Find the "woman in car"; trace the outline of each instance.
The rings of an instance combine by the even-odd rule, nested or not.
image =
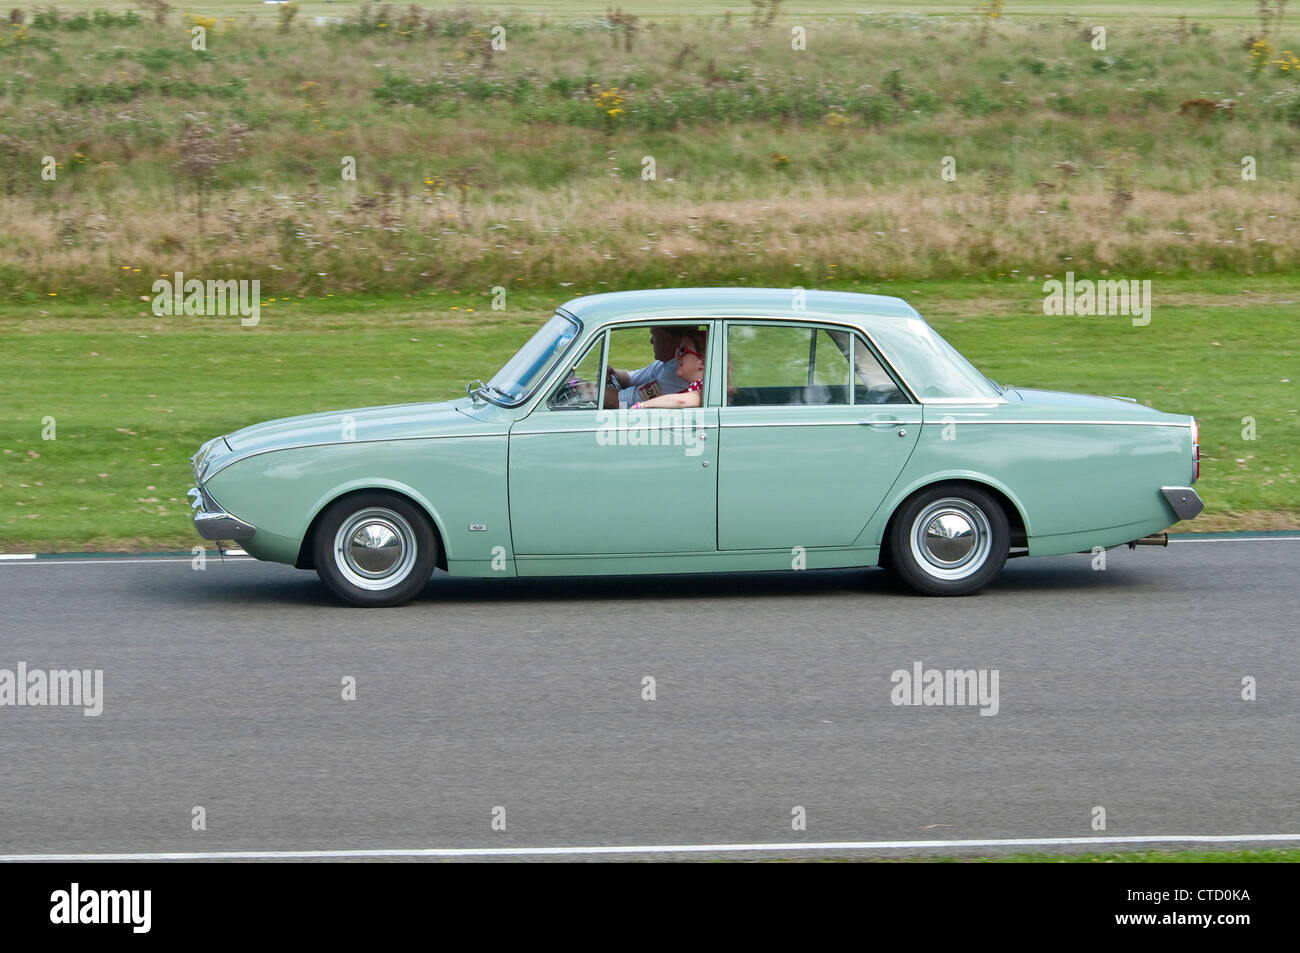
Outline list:
[[[702,403],[702,379],[705,365],[704,358],[707,333],[701,330],[689,329],[682,333],[679,345],[676,351],[677,375],[681,380],[691,382],[686,390],[679,393],[662,395],[649,400],[634,403],[631,409],[664,407],[671,408],[699,407]]]

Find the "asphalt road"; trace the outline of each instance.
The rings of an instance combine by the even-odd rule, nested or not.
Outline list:
[[[103,714],[91,718],[75,707],[0,706],[0,855],[119,853],[749,844],[1300,833],[1300,658],[1296,646],[1300,540],[1268,538],[1110,551],[1104,572],[1087,555],[1011,561],[998,582],[977,597],[944,600],[911,596],[881,570],[557,580],[457,580],[439,573],[411,606],[369,611],[338,606],[310,573],[242,558],[193,570],[188,559],[0,562],[0,669],[103,669]],[[981,716],[979,705],[895,706],[891,673],[922,668],[998,670],[997,714]],[[862,852],[858,856],[969,852],[948,846]],[[1256,700],[1242,700],[1243,677],[1256,679]],[[205,809],[206,830],[192,830],[194,807]],[[344,678],[355,678],[356,700],[342,699]],[[806,830],[791,828],[796,806],[806,811]],[[645,676],[655,678],[655,700],[643,699]],[[492,829],[496,807],[505,808],[505,830]],[[1093,829],[1096,807],[1105,808],[1105,831]],[[1025,847],[980,847],[985,854]]]

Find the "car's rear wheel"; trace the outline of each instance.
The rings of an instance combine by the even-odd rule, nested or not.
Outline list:
[[[967,595],[982,588],[1001,572],[1009,551],[1010,531],[1007,516],[997,501],[986,491],[967,485],[948,485],[930,488],[911,498],[896,515],[890,526],[888,545],[893,566],[900,577],[915,590],[931,595]]]
[[[408,500],[388,493],[368,492],[346,497],[330,505],[319,522],[313,544],[314,563],[321,580],[338,597],[355,605],[369,607],[394,606],[407,601],[420,591],[429,579],[437,560],[437,540],[427,518],[422,511]]]

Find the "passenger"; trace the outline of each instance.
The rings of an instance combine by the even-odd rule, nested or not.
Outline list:
[[[679,378],[690,383],[684,392],[664,395],[632,404],[632,409],[649,408],[680,408],[699,407],[702,403],[702,380],[705,364],[706,331],[688,329],[680,335],[680,343],[676,350],[676,373]]]
[[[651,327],[651,340],[655,361],[644,367],[632,371],[610,368],[610,377],[617,380],[618,388],[607,386],[605,402],[607,408],[627,407],[636,402],[647,400],[666,394],[674,394],[684,391],[690,382],[677,375],[676,351],[683,328],[670,326]]]

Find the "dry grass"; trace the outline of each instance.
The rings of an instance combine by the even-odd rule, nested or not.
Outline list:
[[[261,275],[266,288],[310,293],[430,286],[554,287],[561,280],[581,285],[655,283],[780,283],[1000,274],[1039,275],[1073,271],[1272,272],[1296,268],[1295,228],[1300,219],[1300,195],[1258,190],[1249,209],[1235,208],[1241,192],[1230,185],[1188,195],[1149,192],[1136,195],[1118,222],[1110,196],[1093,191],[1044,202],[1037,193],[1007,195],[991,218],[988,198],[977,190],[931,185],[854,192],[815,184],[801,185],[778,197],[701,200],[675,199],[669,182],[634,187],[602,182],[590,187],[519,190],[460,207],[450,202],[413,202],[358,209],[356,194],[334,186],[307,193],[236,192],[223,195],[202,236],[178,221],[175,209],[147,207],[138,198],[132,213],[114,221],[79,209],[43,210],[21,200],[0,207],[0,232],[6,236],[8,266],[23,275],[40,275],[39,295],[96,287],[109,275],[113,296],[148,295],[153,278],[181,269],[190,277]],[[313,272],[278,275],[266,269],[302,253]],[[284,230],[292,229],[293,256],[286,254]],[[73,245],[60,239],[71,232],[80,239]]]
[[[613,44],[604,19],[549,19],[474,11],[424,11],[421,28],[402,38],[373,10],[344,30],[298,25],[284,33],[224,22],[209,34],[207,54],[193,56],[175,37],[188,23],[75,30],[29,19],[27,39],[0,23],[0,130],[0,297],[35,300],[54,294],[137,298],[162,273],[261,279],[265,294],[417,290],[458,285],[528,287],[717,283],[770,284],[1100,271],[1153,274],[1286,272],[1300,268],[1294,127],[1300,120],[1300,77],[1273,66],[1254,77],[1242,43],[1251,26],[1112,23],[1105,53],[1089,48],[1087,21],[1067,16],[1000,22],[978,49],[972,17],[847,16],[809,20],[810,51],[790,51],[788,15],[766,29],[717,17],[643,22],[631,52]],[[486,31],[499,19],[511,31],[508,50],[485,56]],[[1181,101],[1232,102],[1232,109],[1180,112]],[[56,182],[38,176],[46,154],[61,164]],[[1254,155],[1259,180],[1242,181],[1239,162]],[[339,178],[343,156],[356,157],[357,181]],[[939,178],[944,155],[957,159],[957,181]],[[1289,45],[1284,24],[1271,33],[1278,56]],[[657,161],[655,181],[639,176],[646,154]]]

